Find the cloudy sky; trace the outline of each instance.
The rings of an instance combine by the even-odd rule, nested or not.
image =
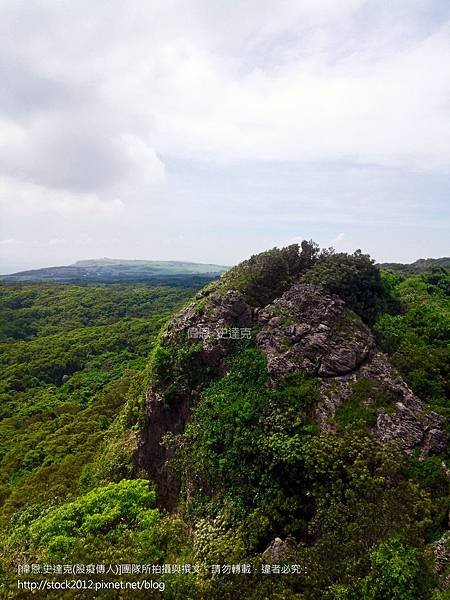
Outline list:
[[[0,272],[72,262],[78,259],[103,257],[175,259],[232,264],[258,251],[306,238],[347,251],[362,248],[378,260],[410,261],[420,257],[448,255],[450,188],[450,3],[445,0],[129,0],[0,0]]]

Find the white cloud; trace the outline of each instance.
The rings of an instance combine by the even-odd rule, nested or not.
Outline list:
[[[165,178],[165,168],[164,164],[156,154],[155,149],[144,138],[128,133],[124,133],[119,135],[115,143],[118,151],[129,164],[127,178],[121,183],[126,187],[134,189],[141,192],[154,185],[163,183]]]
[[[9,239],[4,239],[0,240],[0,245],[5,246],[14,246],[21,245],[25,243],[24,240],[20,240],[13,238],[7,238]]]
[[[50,212],[67,218],[75,216],[86,215],[90,217],[114,217],[120,215],[124,209],[124,204],[120,199],[102,200],[95,194],[85,193],[75,193],[65,190],[48,189],[42,186],[29,182],[19,181],[13,178],[5,177],[0,177],[0,205],[4,214],[11,213],[24,216]]]
[[[319,222],[326,231],[317,231],[316,239],[329,240],[341,228],[354,240],[349,224],[386,222],[386,206],[392,222],[422,214],[419,203],[431,202],[426,194],[404,189],[400,199],[389,175],[385,189],[377,186],[379,174],[397,170],[398,181],[418,172],[440,190],[450,169],[450,75],[450,7],[438,2],[347,0],[251,0],[231,4],[209,0],[93,3],[87,0],[51,2],[30,1],[26,3],[0,2],[0,55],[3,89],[0,93],[0,203],[7,219],[5,239],[31,236],[37,221],[49,240],[64,236],[68,247],[78,239],[91,239],[85,250],[101,252],[93,226],[101,219],[119,224],[122,248],[136,248],[137,232],[146,238],[141,253],[158,252],[164,239],[173,239],[188,226],[194,232],[182,250],[191,245],[196,256],[209,250],[210,240],[201,242],[200,228],[215,228],[227,239],[223,221],[237,220],[274,230],[261,233],[261,245],[269,239],[290,239],[302,230],[308,239]],[[255,182],[255,164],[274,168],[259,187],[232,183],[237,173],[245,172]],[[272,164],[290,163],[308,178],[304,183],[291,174],[287,183]],[[177,164],[202,164],[202,176],[179,176]],[[345,171],[343,180],[330,165],[355,164],[354,174]],[[236,255],[249,245],[246,231],[236,242]],[[105,254],[115,250],[113,225],[103,237],[111,243]],[[146,218],[155,235],[147,236]],[[232,255],[214,260],[232,262]],[[252,244],[259,245],[256,232]]]
[[[34,73],[67,88],[63,95],[58,88],[58,107],[38,105],[40,112],[26,125],[8,121],[9,137],[16,137],[17,153],[26,164],[22,169],[42,184],[74,187],[82,182],[95,187],[132,181],[139,171],[138,183],[160,183],[162,176],[161,154],[211,160],[345,160],[415,168],[446,168],[450,166],[449,78],[450,48],[449,21],[419,36],[415,27],[385,18],[370,29],[358,15],[369,3],[358,0],[343,2],[310,0],[301,2],[250,2],[233,6],[202,1],[143,4],[133,2],[126,9],[117,2],[107,7],[62,2],[60,7],[34,5],[34,10],[49,26],[30,32],[28,18],[21,27],[15,22],[14,48],[21,46],[21,36],[28,36],[28,44],[21,51]],[[379,20],[387,13],[387,5],[380,3]],[[133,179],[126,160],[133,158]],[[70,95],[79,98],[75,108]],[[14,139],[7,146],[14,153]],[[108,32],[103,21],[107,13]],[[17,158],[11,168],[18,169]],[[40,98],[43,84],[39,78]],[[49,93],[57,94],[49,84]]]
[[[297,59],[270,73],[257,68],[241,78],[227,72],[211,58],[192,47],[186,47],[170,67],[172,77],[163,85],[162,96],[169,96],[174,100],[167,106],[159,104],[157,98],[148,104],[155,121],[156,146],[164,153],[215,160],[238,160],[243,159],[291,161],[341,160],[413,168],[438,169],[450,167],[450,122],[448,118],[448,95],[450,91],[450,80],[446,66],[450,61],[450,29],[445,27],[428,39],[391,55],[369,60],[364,53],[353,54],[334,64],[329,64],[322,55]]]

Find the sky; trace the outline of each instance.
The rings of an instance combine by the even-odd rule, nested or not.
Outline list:
[[[308,239],[349,253],[360,247],[378,261],[410,262],[418,258],[450,255],[450,3],[446,0],[203,0],[0,0],[0,273],[103,257],[194,261],[230,265],[266,249]]]

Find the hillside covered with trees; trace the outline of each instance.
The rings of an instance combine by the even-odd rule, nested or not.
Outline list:
[[[0,473],[2,585],[10,598],[28,597],[17,589],[17,565],[135,564],[152,566],[153,571],[138,569],[121,576],[124,581],[152,579],[165,583],[165,598],[245,599],[443,599],[448,597],[450,542],[448,536],[450,455],[448,450],[450,275],[440,264],[413,275],[379,267],[360,250],[351,255],[318,248],[312,241],[252,256],[200,290],[198,285],[154,287],[142,284],[90,286],[46,284],[1,285],[1,372]],[[136,598],[161,597],[160,590],[133,592]],[[81,579],[115,579],[95,570]],[[98,591],[97,598],[121,598],[120,592]],[[62,597],[89,598],[88,592],[71,590]],[[37,582],[45,575],[26,575]]]

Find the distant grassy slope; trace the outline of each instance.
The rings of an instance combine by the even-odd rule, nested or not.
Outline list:
[[[155,261],[110,259],[106,258],[99,260],[83,260],[67,266],[58,266],[32,270],[1,276],[1,279],[7,282],[32,281],[71,282],[97,282],[150,281],[154,283],[188,285],[193,281],[201,285],[206,283],[209,278],[215,277],[226,270],[226,266],[177,261]]]
[[[436,267],[440,267],[450,270],[450,257],[442,257],[440,258],[435,258],[419,259],[410,264],[394,263],[382,263],[378,266],[383,269],[405,274],[416,274],[428,272]]]

